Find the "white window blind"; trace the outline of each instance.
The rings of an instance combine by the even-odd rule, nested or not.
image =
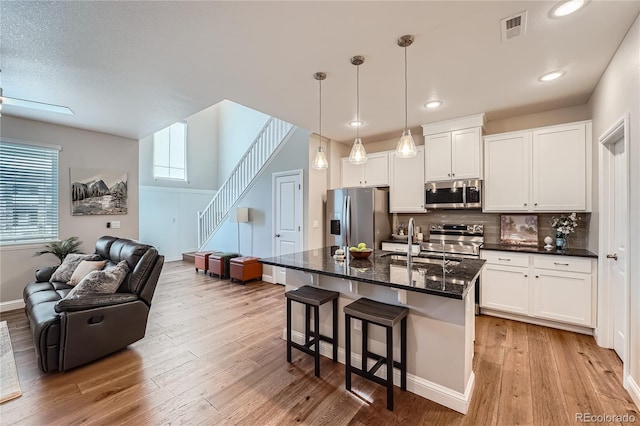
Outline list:
[[[187,124],[178,122],[154,134],[154,179],[187,180],[186,165],[186,144]]]
[[[58,240],[58,149],[10,142],[0,141],[0,244],[26,243],[31,242]]]

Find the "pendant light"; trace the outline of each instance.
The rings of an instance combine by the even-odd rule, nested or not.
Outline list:
[[[326,79],[326,74],[323,72],[318,72],[314,74],[314,78],[319,82],[319,144],[314,160],[312,164],[312,168],[318,170],[324,170],[328,168],[328,162],[324,150],[322,146],[322,80]]]
[[[413,35],[405,35],[400,37],[397,42],[400,47],[404,48],[404,59],[405,71],[404,75],[405,89],[405,128],[399,141],[396,148],[396,156],[399,158],[410,158],[416,156],[417,152],[416,146],[410,131],[408,128],[408,94],[407,71],[407,47],[413,43],[414,39]]]
[[[365,149],[359,136],[359,126],[356,126],[356,138],[352,147],[349,158],[349,162],[353,164],[363,164],[367,161],[367,157]],[[356,121],[360,123],[359,104],[359,67],[364,61],[364,56],[355,56],[351,58],[351,63],[356,66]]]

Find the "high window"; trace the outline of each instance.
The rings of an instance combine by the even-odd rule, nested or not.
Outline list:
[[[154,134],[153,138],[154,144],[154,163],[153,171],[155,179],[166,179],[183,181],[187,181],[186,158],[186,145],[187,127],[186,123],[178,122]]]
[[[60,148],[21,143],[2,140],[0,144],[0,244],[12,244],[58,240],[58,156]]]

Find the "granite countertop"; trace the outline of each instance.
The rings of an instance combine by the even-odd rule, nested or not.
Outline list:
[[[482,250],[505,251],[539,254],[582,257],[593,258],[598,258],[598,255],[586,249],[575,249],[571,248],[566,250],[556,250],[555,247],[551,250],[545,250],[543,246],[521,246],[515,245],[493,244],[485,243],[481,248]]]
[[[390,251],[375,250],[368,259],[354,259],[347,255],[344,261],[334,259],[329,248],[323,248],[269,258],[260,259],[261,263],[351,280],[451,298],[458,299],[464,299],[468,292],[473,286],[485,262],[481,259],[459,259],[461,263],[454,265],[448,265],[443,269],[441,260],[434,264],[420,263],[414,261],[412,269],[412,276],[410,281],[404,257]]]

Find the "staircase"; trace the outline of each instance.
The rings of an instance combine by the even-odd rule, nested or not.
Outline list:
[[[271,117],[242,157],[228,178],[221,186],[205,210],[198,213],[198,247],[202,248],[220,227],[231,210],[241,198],[251,185],[281,148],[284,143],[293,132],[294,126],[277,118]]]

